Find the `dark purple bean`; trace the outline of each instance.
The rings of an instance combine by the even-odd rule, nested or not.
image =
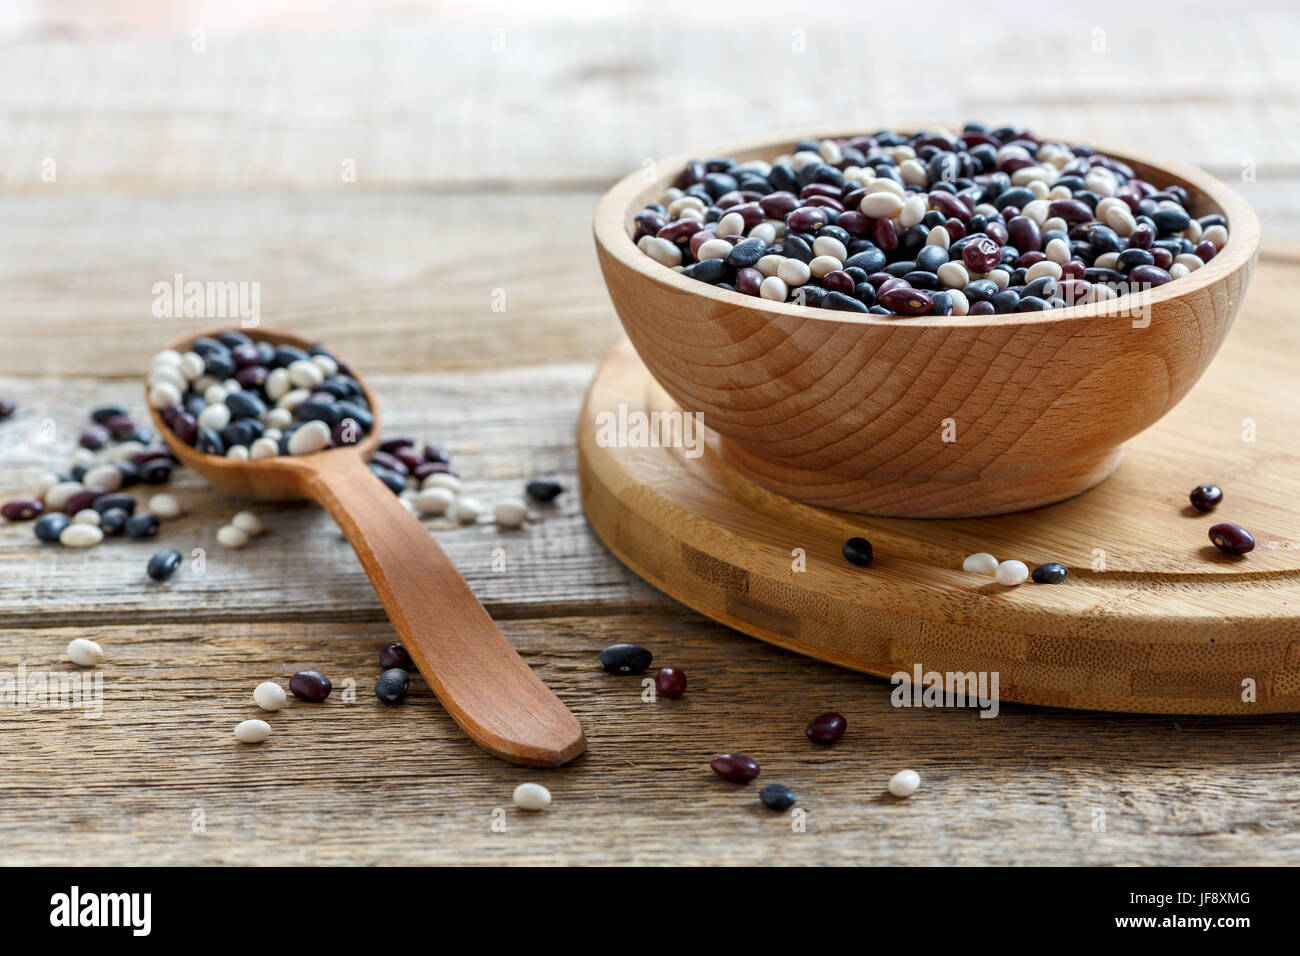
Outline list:
[[[1031,218],[1024,216],[1015,216],[1007,223],[1008,242],[1022,252],[1041,250],[1042,246],[1041,234],[1038,224]]]
[[[1092,209],[1084,202],[1074,199],[1052,201],[1049,205],[1049,216],[1063,219],[1070,224],[1091,222],[1094,218]]]
[[[760,768],[757,762],[745,754],[728,754],[717,755],[710,763],[710,768],[726,781],[738,783],[746,783],[756,778],[760,773]]]
[[[688,242],[691,236],[705,228],[705,223],[692,219],[682,219],[670,223],[657,233],[657,237],[666,239],[671,242],[682,244]]]
[[[1202,484],[1193,489],[1189,496],[1190,502],[1196,510],[1207,513],[1214,510],[1222,500],[1223,492],[1219,486],[1211,484]]]
[[[883,292],[878,297],[879,303],[893,312],[903,315],[916,316],[928,313],[933,308],[933,300],[927,292],[907,287],[896,287]]]
[[[292,693],[297,697],[303,700],[317,702],[325,700],[329,695],[332,689],[332,685],[328,678],[316,671],[299,671],[292,675],[289,686]]]
[[[753,296],[758,296],[762,281],[765,277],[756,268],[742,268],[737,271],[735,284],[738,292]]]
[[[797,196],[787,191],[776,191],[765,196],[759,200],[759,206],[768,218],[777,219],[783,219],[801,205]]]
[[[45,509],[43,502],[35,499],[23,499],[19,498],[5,503],[0,509],[0,516],[10,521],[25,521],[38,517]]]
[[[976,236],[962,247],[962,260],[967,267],[976,273],[988,273],[1001,262],[1001,249],[996,242],[986,236]]]
[[[444,445],[432,442],[428,442],[424,445],[423,452],[423,456],[427,462],[450,463],[452,456],[450,450]]]
[[[91,413],[91,419],[94,423],[104,425],[109,418],[118,417],[126,417],[130,414],[125,407],[118,405],[107,405],[95,408]]]
[[[660,669],[654,677],[657,696],[673,699],[677,699],[683,696],[687,688],[687,675],[679,668],[668,666]]]
[[[104,492],[97,490],[86,490],[72,495],[65,503],[63,510],[66,514],[74,516],[79,512],[92,507],[94,500]]]
[[[91,450],[100,450],[110,439],[110,433],[104,426],[92,426],[81,433],[79,441],[81,447]]]
[[[1154,265],[1138,265],[1129,270],[1128,277],[1134,287],[1153,287],[1162,285],[1170,281],[1172,277],[1166,270]]]
[[[386,670],[394,668],[413,669],[415,666],[404,646],[401,642],[392,642],[381,648],[378,657],[381,668]]]
[[[1221,550],[1231,555],[1243,555],[1254,549],[1256,542],[1252,535],[1245,529],[1233,523],[1224,522],[1212,526],[1209,530],[1209,537],[1213,544]]]
[[[1218,251],[1217,247],[1211,242],[1207,240],[1199,243],[1194,247],[1193,253],[1204,262],[1208,262],[1214,258]]]
[[[819,715],[810,721],[805,730],[806,736],[814,742],[824,745],[832,744],[843,736],[847,728],[847,721],[842,715],[832,712],[828,712]]]
[[[383,438],[378,446],[380,451],[390,453],[399,448],[406,447],[414,447],[415,443],[413,439],[405,436],[394,436]]]
[[[839,292],[845,294],[852,294],[856,284],[852,276],[842,270],[834,270],[822,277],[822,285],[829,292]]]
[[[810,206],[803,206],[790,213],[786,219],[786,227],[793,232],[814,232],[828,223],[828,217],[823,209]]]
[[[375,452],[371,459],[371,462],[396,473],[403,476],[410,474],[410,468],[391,453],[380,450]]]

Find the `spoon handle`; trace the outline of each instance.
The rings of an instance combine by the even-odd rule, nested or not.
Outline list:
[[[511,646],[440,546],[421,523],[356,455],[322,455],[304,491],[330,513],[353,547],[408,652],[450,715],[475,742],[493,755],[512,763],[536,766],[560,766],[582,753],[587,745],[579,722]]]

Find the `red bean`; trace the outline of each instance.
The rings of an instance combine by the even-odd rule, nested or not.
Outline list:
[[[1084,279],[1086,272],[1086,266],[1081,260],[1073,259],[1062,265],[1063,277],[1067,279]]]
[[[291,676],[289,687],[292,693],[301,699],[316,702],[325,700],[329,695],[332,689],[332,685],[328,678],[316,671],[300,671]]]
[[[802,199],[807,199],[814,196],[818,196],[830,198],[840,201],[842,197],[842,189],[831,184],[816,183],[812,183],[802,188],[798,197]]]
[[[1212,526],[1209,530],[1209,537],[1213,544],[1221,550],[1231,555],[1243,555],[1254,549],[1256,542],[1252,535],[1245,529],[1233,523],[1223,522]]]
[[[710,763],[711,769],[725,780],[738,783],[746,783],[756,778],[760,773],[760,768],[756,761],[744,754],[728,754],[717,755]]]
[[[656,693],[660,696],[672,699],[680,698],[685,693],[687,686],[687,677],[681,669],[669,666],[660,669],[655,676]]]
[[[1007,222],[1008,239],[1009,243],[1022,252],[1035,251],[1040,251],[1042,247],[1041,232],[1037,223],[1031,218],[1024,216],[1014,216]]]
[[[899,235],[892,219],[877,219],[874,224],[872,232],[875,245],[888,254],[899,246]]]
[[[828,222],[827,214],[820,208],[813,206],[802,206],[789,214],[786,219],[787,228],[794,232],[815,232]]]
[[[1049,203],[1049,216],[1063,219],[1068,223],[1085,223],[1093,220],[1093,212],[1087,204],[1079,200],[1057,200]]]
[[[880,304],[898,314],[915,316],[925,314],[933,308],[933,299],[929,294],[921,290],[909,288],[893,288],[879,294],[878,299]]]
[[[20,521],[29,520],[38,516],[45,510],[44,504],[39,500],[31,499],[14,499],[4,504],[0,509],[0,516],[10,521]]]
[[[96,498],[103,494],[103,490],[86,490],[73,495],[66,501],[63,511],[69,515],[74,515],[83,510],[90,508]]]
[[[967,314],[968,316],[989,315],[994,314],[995,310],[991,302],[985,300],[981,300],[970,304]]]
[[[967,231],[965,226],[962,221],[956,218],[949,218],[944,222],[944,227],[949,234],[950,242],[954,242],[964,237]],[[840,217],[836,224],[842,224],[843,217]]]
[[[670,223],[658,231],[657,237],[679,244],[685,242],[697,232],[705,228],[705,223],[692,219],[682,219]]]
[[[970,212],[956,195],[940,190],[936,190],[928,194],[928,208],[936,209],[943,213],[945,217],[951,217],[963,220],[970,218]]]
[[[835,270],[822,277],[822,285],[828,291],[834,291],[851,295],[855,287],[855,282],[849,274],[841,270]]]
[[[966,244],[962,250],[962,260],[969,269],[979,273],[987,273],[999,264],[1001,257],[1001,250],[997,243],[987,236],[977,236]]]
[[[1129,233],[1129,248],[1147,249],[1151,249],[1153,243],[1156,238],[1156,230],[1150,225],[1145,223],[1141,223]]]
[[[839,215],[836,225],[848,232],[852,237],[865,237],[870,233],[872,221],[866,216],[853,208]]]
[[[769,194],[758,201],[760,206],[767,217],[775,219],[783,219],[800,205],[798,198],[788,191],[778,191]]]
[[[1140,265],[1132,268],[1128,274],[1129,281],[1135,287],[1156,287],[1171,281],[1172,277],[1167,271],[1154,265]]]
[[[844,212],[844,206],[840,201],[829,197],[817,196],[813,196],[804,201],[807,207],[829,208],[840,212]]]
[[[748,202],[729,208],[728,213],[741,214],[746,231],[761,223],[766,216],[758,202]]]
[[[832,712],[827,712],[814,717],[806,727],[805,734],[811,740],[819,744],[828,745],[840,739],[847,729],[847,721],[842,715]]]
[[[1149,251],[1153,257],[1155,266],[1165,270],[1169,269],[1173,262],[1173,255],[1168,249],[1161,247],[1152,247]]]
[[[1022,254],[1017,261],[1018,267],[1028,268],[1033,265],[1046,259],[1046,255],[1040,251],[1035,250]]]
[[[879,301],[884,294],[899,289],[910,289],[910,285],[904,278],[890,276],[877,286],[877,297]]]
[[[1199,243],[1194,247],[1194,254],[1204,262],[1209,262],[1217,253],[1217,247],[1211,242],[1207,240]]]
[[[989,238],[1000,246],[1007,244],[1009,237],[1008,229],[1001,223],[995,221],[987,224],[985,231]]]

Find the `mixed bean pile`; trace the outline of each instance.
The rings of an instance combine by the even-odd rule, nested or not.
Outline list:
[[[200,336],[184,354],[168,349],[155,355],[147,378],[150,404],[179,438],[203,453],[244,460],[308,454],[328,448],[360,443],[375,426],[372,412],[357,380],[319,345],[307,351],[291,345],[256,341],[238,330],[229,330],[214,337]]]
[[[1030,131],[967,122],[959,134],[941,129],[907,136],[889,130],[845,139],[805,139],[773,163],[716,158],[688,163],[675,186],[635,216],[634,240],[647,255],[683,274],[715,286],[774,301],[852,312],[908,316],[958,316],[1040,311],[1107,300],[1183,277],[1211,260],[1229,239],[1223,215],[1190,216],[1191,199],[1181,185],[1157,186],[1140,178],[1128,164],[1087,147],[1040,140]]]

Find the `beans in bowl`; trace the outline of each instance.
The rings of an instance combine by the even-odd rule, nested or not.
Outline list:
[[[1042,140],[1027,130],[968,122],[959,133],[939,129],[906,136],[890,131],[841,139],[806,139],[772,163],[718,158],[688,162],[674,186],[635,216],[633,237],[641,250],[660,263],[707,284],[770,300],[843,311],[905,316],[967,316],[1043,311],[1108,300],[1177,280],[1209,262],[1228,241],[1227,221],[1216,213],[1193,219],[1188,192],[1178,184],[1159,186],[1142,179],[1128,164],[1087,147]]]
[[[176,435],[201,452],[242,460],[305,454],[362,441],[373,428],[374,420],[361,386],[329,352],[319,346],[306,351],[291,345],[257,341],[234,329],[213,337],[199,337],[184,354],[169,349],[155,356],[147,379],[149,401]]]

